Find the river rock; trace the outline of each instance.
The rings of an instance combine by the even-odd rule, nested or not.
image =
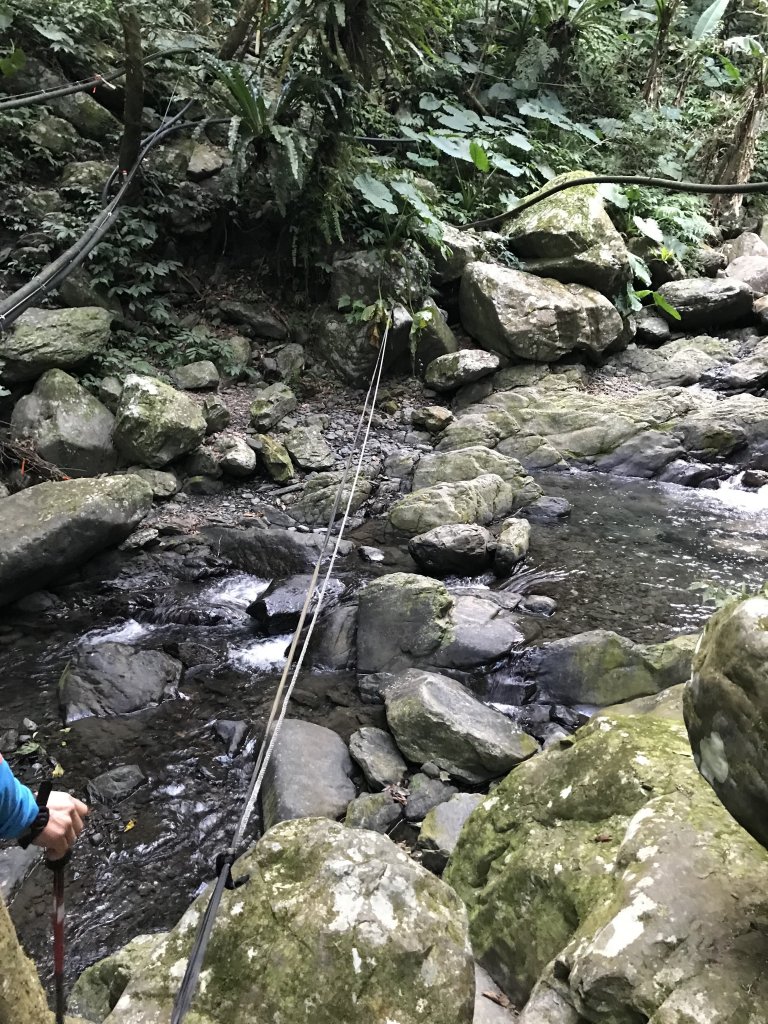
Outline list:
[[[181,488],[181,484],[176,472],[170,471],[151,470],[144,467],[137,466],[128,468],[125,472],[143,479],[151,487],[153,496],[157,499],[167,499],[173,497]]]
[[[356,653],[357,609],[356,605],[339,605],[320,617],[311,639],[307,654],[307,665],[316,669],[334,671],[345,671],[354,668]]]
[[[423,306],[415,323],[411,329],[411,349],[415,372],[420,374],[436,359],[450,353],[456,353],[459,348],[458,340],[434,300],[429,299]]]
[[[217,454],[218,467],[226,475],[239,479],[245,479],[253,475],[256,470],[257,459],[256,454],[252,447],[248,445],[244,439],[236,435],[219,435],[212,444]]]
[[[680,315],[680,321],[674,320],[668,314],[664,314],[670,322],[675,324],[676,328],[684,331],[709,330],[720,327],[736,326],[751,316],[754,296],[749,285],[733,278],[712,279],[708,278],[693,278],[661,285],[658,291]]]
[[[685,719],[697,767],[730,813],[759,842],[768,849],[768,663],[768,597],[760,596],[728,603],[709,619],[693,663],[693,671],[684,698]]]
[[[648,307],[637,314],[636,319],[636,340],[638,345],[659,346],[670,340],[671,333],[670,326],[656,311],[656,307]]]
[[[344,475],[343,470],[316,474],[308,480],[300,497],[291,507],[291,513],[297,521],[312,526],[326,526],[336,501],[338,490]],[[371,496],[373,489],[372,475],[374,470],[363,471],[353,488],[353,479],[350,474],[345,481],[338,510],[339,516],[343,513],[351,496],[350,513],[354,515]]]
[[[161,651],[143,650],[124,643],[106,642],[83,649],[64,670],[59,683],[59,699],[67,725],[83,718],[126,714],[176,696],[182,670],[180,662]]]
[[[721,247],[721,251],[729,264],[740,258],[751,257],[768,258],[768,246],[759,235],[753,232],[744,232],[735,238],[725,242]]]
[[[278,1020],[285,1024],[348,1024],[395,1024],[472,1024],[474,981],[472,956],[466,937],[466,915],[456,895],[384,836],[317,819],[285,822],[275,827],[233,868],[235,875],[249,874],[250,884],[225,895],[208,953],[209,977],[192,1005],[202,1024],[252,1024],[254,1005],[265,1020]],[[186,961],[205,897],[200,898],[154,952],[147,967],[131,976],[107,1024],[143,1024],[168,1018],[178,983],[178,964]]]
[[[231,414],[228,408],[222,399],[217,396],[209,396],[204,400],[202,409],[206,424],[206,435],[211,435],[219,432],[225,429],[231,423]]]
[[[5,1024],[52,1024],[53,1016],[48,1009],[46,997],[33,964],[23,952],[4,902],[0,898],[0,961],[3,966],[2,982],[0,986],[0,1023]],[[466,931],[466,914],[462,909],[464,930]],[[465,1019],[471,1022],[471,1014]]]
[[[755,300],[753,308],[756,316],[762,325],[763,327],[768,326],[768,296],[764,296]]]
[[[524,558],[528,552],[530,537],[530,524],[527,519],[511,518],[503,521],[493,552],[493,568],[496,575],[502,577],[510,575],[515,566]]]
[[[219,302],[219,310],[228,321],[248,327],[258,337],[280,341],[288,338],[288,330],[285,324],[277,317],[269,311],[251,304],[230,299],[224,299]]]
[[[49,369],[66,369],[77,366],[105,347],[109,339],[113,313],[98,307],[80,307],[82,308],[53,310],[29,309],[18,318],[8,332],[0,335],[0,381],[11,383],[33,380]]]
[[[660,691],[684,682],[690,677],[692,654],[698,639],[696,635],[677,637],[665,643],[655,644],[636,644],[626,638],[608,630],[594,630],[550,643],[539,649],[527,652],[524,660],[526,677],[535,681],[541,695],[552,702],[568,705],[584,704],[604,706]]]
[[[78,567],[101,550],[119,543],[129,535],[151,508],[152,492],[148,484],[134,476],[123,475],[95,480],[87,479],[40,484],[3,499],[0,520],[0,607],[46,586]]]
[[[463,349],[450,354],[440,355],[427,365],[425,373],[425,380],[428,386],[439,392],[452,392],[463,386],[488,376],[498,370],[500,363],[499,357],[493,353],[472,349]]]
[[[262,577],[279,578],[295,574],[312,572],[323,545],[324,538],[320,535],[300,533],[281,527],[271,527],[266,525],[244,529],[225,527],[206,527],[200,532],[211,547],[231,562],[236,569]],[[349,555],[354,549],[350,542],[344,540],[340,547],[340,556]]]
[[[421,771],[410,778],[405,814],[406,820],[413,823],[422,821],[431,810],[448,800],[457,793],[457,788]],[[439,774],[437,766],[433,766]]]
[[[745,282],[752,290],[756,296],[764,296],[768,290],[768,256],[742,256],[732,261],[726,271],[726,276]]]
[[[463,825],[472,813],[485,798],[479,794],[457,793],[448,800],[439,804],[425,816],[418,838],[417,847],[421,852],[422,862],[428,869],[437,873],[441,873],[455,847]]]
[[[101,775],[87,783],[88,796],[90,801],[108,804],[114,804],[130,795],[148,780],[137,764],[119,766]]]
[[[294,468],[290,456],[282,443],[270,435],[266,434],[260,434],[253,440],[253,445],[269,477],[278,483],[286,483],[294,477]]]
[[[61,370],[49,370],[38,380],[32,393],[20,399],[14,408],[11,420],[11,435],[18,439],[31,439],[39,456],[60,468],[70,477],[91,476],[111,472],[117,464],[117,453],[112,443],[112,435],[115,419],[111,412],[73,378]]]
[[[306,352],[303,345],[296,343],[290,343],[281,347],[275,354],[274,358],[278,373],[283,380],[293,381],[299,377],[306,363]]]
[[[479,445],[473,445],[462,449],[425,455],[420,458],[413,473],[413,491],[439,484],[472,480],[484,474],[494,474],[513,486],[520,495],[520,499],[526,504],[540,496],[541,491],[516,459]]]
[[[525,260],[525,269],[562,282],[584,285],[610,296],[615,295],[621,286],[631,279],[629,256],[626,245],[604,208],[604,202],[597,185],[585,185],[570,188],[557,195],[542,201],[508,221],[502,230],[513,253]],[[584,172],[578,171],[557,177],[547,183],[546,188],[584,176]]]
[[[294,463],[303,469],[313,471],[327,470],[335,464],[336,459],[334,453],[318,431],[307,427],[296,427],[289,431],[283,438],[283,442]]]
[[[382,792],[370,793],[363,793],[349,803],[344,823],[347,827],[366,829],[386,834],[390,833],[395,825],[402,817],[403,805],[395,799],[389,789]]]
[[[351,756],[360,766],[368,784],[371,788],[379,790],[391,785],[400,785],[407,771],[407,767],[391,736],[384,730],[372,727],[364,727],[350,736],[349,747]]]
[[[353,766],[346,746],[339,736],[330,729],[308,722],[286,718],[281,727],[265,777],[262,803],[265,825],[269,829],[276,823],[290,819],[321,816],[336,819],[343,817],[349,803],[355,796],[355,787],[351,780]]]
[[[467,264],[483,259],[486,253],[486,245],[483,238],[471,230],[463,230],[448,224],[443,224],[442,247],[434,252],[433,259],[434,273],[433,278],[437,284],[443,284],[459,280]]]
[[[339,308],[339,301],[345,299],[350,302],[358,300],[367,305],[377,302],[380,298],[401,302],[413,308],[419,308],[428,289],[429,275],[429,266],[425,257],[412,241],[407,241],[400,251],[376,249],[361,250],[334,259],[331,270],[331,283],[329,300],[334,308]]]
[[[272,583],[257,599],[248,606],[247,612],[269,635],[278,635],[292,631],[298,624],[300,615],[313,578],[308,575],[298,575],[291,578]],[[345,586],[339,579],[330,579],[324,600],[328,601],[342,592]]]
[[[443,525],[452,524],[472,524],[487,525],[500,518],[508,515],[520,506],[520,491],[497,475],[489,473],[478,476],[472,480],[440,484],[418,490],[400,500],[389,511],[389,522],[398,530],[410,536],[425,533]]]
[[[282,383],[275,383],[260,391],[250,408],[250,420],[252,425],[261,432],[270,430],[282,419],[296,409],[298,403],[295,395],[291,389]]]
[[[419,429],[423,429],[432,434],[436,434],[442,431],[453,419],[453,413],[449,410],[440,406],[432,406],[413,411],[412,418],[411,417],[413,426]]]
[[[163,382],[154,378],[132,374],[126,378],[116,416],[114,441],[122,456],[151,468],[160,469],[176,458],[192,451],[200,444],[206,433],[206,422],[198,406],[189,398]]]
[[[462,279],[460,298],[462,324],[483,348],[509,358],[545,362],[554,361],[574,351],[583,351],[596,358],[616,342],[623,330],[622,318],[608,300],[600,293],[579,285],[565,284],[487,263],[468,264]]]
[[[155,952],[160,949],[167,938],[167,933],[161,933],[138,936],[111,956],[92,965],[79,977],[71,992],[69,999],[69,1008],[79,1013],[87,1020],[99,1024],[107,1019],[129,981],[143,973]]]
[[[538,751],[538,744],[503,715],[479,701],[462,685],[449,677],[416,669],[409,669],[384,691],[388,725],[399,748],[409,760],[418,763],[431,761],[454,777],[470,784],[483,783],[504,773]]]
[[[463,576],[473,576],[484,572],[490,565],[495,544],[492,534],[483,527],[471,524],[457,524],[438,527],[409,539],[408,549],[415,562],[428,573],[440,576],[452,574]]]
[[[206,390],[219,388],[220,380],[219,373],[214,363],[208,360],[201,360],[176,367],[171,373],[172,380],[177,387],[183,390]]]
[[[765,913],[768,863],[760,847],[734,824],[696,772],[679,712],[639,714],[634,707],[606,711],[578,732],[571,746],[546,752],[514,769],[464,824],[444,876],[468,905],[474,953],[496,982],[522,1007],[523,1024],[651,1021],[667,1024],[724,1024],[744,1020],[768,1021],[768,980],[763,971],[764,941],[755,941],[752,920]]]

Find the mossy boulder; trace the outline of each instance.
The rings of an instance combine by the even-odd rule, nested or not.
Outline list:
[[[686,722],[696,763],[701,773],[736,820],[768,850],[768,597],[759,596],[728,604],[714,614],[707,624],[694,660],[691,680],[686,688],[684,704]]]
[[[340,485],[344,476],[343,471],[332,471],[315,475],[308,480],[300,497],[291,507],[290,512],[296,520],[305,524],[318,526],[327,524],[335,504]],[[370,497],[373,491],[373,470],[363,471],[355,483],[350,477],[345,482],[341,494],[339,509],[344,511],[351,497],[350,513],[354,515]]]
[[[441,526],[460,523],[486,525],[511,513],[522,505],[521,492],[512,484],[493,473],[486,473],[471,480],[439,484],[421,489],[405,496],[390,509],[389,521],[398,530],[410,536],[421,534]]]
[[[270,478],[279,483],[285,483],[292,479],[295,473],[293,464],[289,454],[285,447],[280,441],[268,434],[258,434],[255,440],[255,449],[258,453],[262,466]]]
[[[199,406],[185,395],[156,378],[131,374],[126,379],[117,409],[114,436],[115,444],[125,458],[151,468],[160,469],[176,458],[189,453],[199,446],[206,434],[206,421]]]
[[[77,366],[106,346],[109,336],[113,313],[98,307],[81,307],[74,309],[49,310],[29,309],[15,322],[10,331],[0,335],[0,381],[13,383],[34,380],[47,370],[56,368],[65,369]]]
[[[612,297],[622,285],[631,279],[629,256],[626,245],[605,210],[604,202],[597,185],[590,184],[569,188],[510,219],[503,228],[511,250],[525,261],[525,268],[534,273],[563,282],[585,285]],[[573,172],[558,177],[547,183],[547,188],[585,176],[583,172]]]
[[[632,707],[609,709],[582,728],[569,748],[548,751],[517,767],[485,800],[465,824],[444,876],[467,903],[474,953],[499,985],[523,1006],[523,1024],[545,1021],[604,1024],[731,1024],[768,1022],[768,978],[764,969],[768,940],[763,924],[768,913],[768,859],[762,849],[735,824],[696,771],[680,711],[680,687],[647,715]]]
[[[250,874],[248,885],[224,895],[190,1018],[198,1024],[251,1024],[256,1018],[290,1024],[472,1024],[474,976],[464,908],[456,895],[384,836],[319,819],[306,819],[276,825],[234,868],[235,875]],[[206,899],[201,896],[154,952],[149,963],[134,973],[108,1019],[108,1024],[156,1024],[167,1019]]]
[[[36,590],[49,585],[65,574],[83,565],[86,560],[102,550],[125,539],[152,507],[152,491],[148,483],[135,476],[126,474],[98,479],[83,479],[41,484],[1,499],[0,532],[0,607]]]
[[[16,438],[31,440],[40,456],[58,467],[71,477],[91,476],[114,470],[117,464],[118,455],[112,442],[112,434],[115,420],[113,414],[74,379],[62,370],[49,370],[38,380],[32,393],[20,399],[14,408],[11,420],[11,435]]]
[[[421,373],[437,359],[451,353],[456,353],[460,347],[457,339],[434,300],[430,299],[422,307],[420,325],[413,324],[410,343],[415,371]]]
[[[52,1024],[53,1016],[48,1009],[46,998],[33,964],[25,955],[19,943],[12,923],[2,899],[0,899],[0,962],[2,966],[0,977],[0,1024]]]
[[[439,392],[452,392],[466,385],[489,376],[499,369],[500,363],[499,357],[493,353],[472,349],[450,350],[445,354],[437,353],[427,365],[424,376],[428,386]]]
[[[282,419],[297,408],[298,402],[294,392],[288,387],[280,382],[269,386],[258,393],[250,408],[250,424],[260,431],[266,431],[272,428]]]
[[[518,460],[491,450],[481,445],[473,445],[462,449],[425,455],[419,459],[413,474],[413,491],[439,484],[472,480],[484,474],[494,474],[513,486],[520,494],[521,504],[529,504],[541,495],[541,490],[527,474]]]

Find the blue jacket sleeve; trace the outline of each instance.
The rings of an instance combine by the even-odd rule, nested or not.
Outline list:
[[[39,810],[34,796],[31,791],[14,777],[7,765],[0,756],[0,839],[15,838],[21,835],[33,822],[37,816]]]

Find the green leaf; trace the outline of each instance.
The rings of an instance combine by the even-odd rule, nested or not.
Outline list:
[[[529,152],[533,149],[532,145],[526,137],[519,132],[512,132],[503,137],[505,142],[512,148],[522,152]]]
[[[651,275],[648,267],[644,260],[632,253],[628,252],[628,261],[634,278],[640,281],[647,286],[651,286]],[[642,296],[639,292],[634,293],[641,298],[651,293],[646,291]]]
[[[666,300],[664,296],[659,293],[654,291],[652,294],[655,305],[677,321],[681,320],[681,314]]]
[[[470,143],[469,149],[472,160],[477,168],[484,173],[489,171],[490,165],[488,155],[483,147],[477,142],[473,140]]]
[[[8,57],[0,58],[0,73],[5,77],[12,75],[23,68],[26,63],[26,56],[21,48],[14,48],[13,52]]]
[[[443,101],[434,96],[432,93],[426,93],[419,98],[419,107],[424,110],[433,111],[440,109],[443,105]]]
[[[423,157],[417,153],[412,151],[407,151],[406,155],[408,159],[419,166],[431,168],[439,166],[439,162],[433,158]]]
[[[637,215],[633,215],[633,222],[641,233],[652,240],[660,244],[664,241],[663,232],[657,221],[652,218],[643,218]]]
[[[491,159],[493,167],[512,177],[518,177],[522,175],[525,169],[493,151],[491,154]]]
[[[623,189],[615,184],[603,183],[598,186],[598,192],[606,201],[610,203],[618,209],[627,209],[630,205],[629,200]]]
[[[72,47],[76,46],[75,45],[73,38],[61,29],[55,25],[33,24],[34,30],[40,35],[52,42],[57,42],[64,43]]]
[[[714,34],[717,30],[728,6],[729,0],[715,0],[700,16],[693,30],[691,38],[695,43]]]
[[[423,194],[409,181],[396,181],[390,183],[392,189],[406,200],[426,222],[431,223],[437,219],[428,204]]]
[[[356,176],[352,183],[370,205],[392,215],[396,215],[398,211],[393,195],[387,185],[367,173],[363,173]]]
[[[428,139],[438,150],[456,159],[460,159],[469,162],[474,162],[470,152],[470,148],[469,141],[465,139],[457,139],[440,135],[429,135]]]
[[[513,100],[516,96],[516,91],[502,82],[497,82],[488,90],[487,95],[488,99],[498,101]]]

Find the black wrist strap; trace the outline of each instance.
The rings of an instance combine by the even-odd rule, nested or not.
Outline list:
[[[49,822],[49,811],[46,805],[52,789],[52,783],[48,781],[42,783],[37,795],[37,802],[39,810],[36,817],[32,823],[18,839],[18,845],[25,850],[40,836],[47,826]]]

